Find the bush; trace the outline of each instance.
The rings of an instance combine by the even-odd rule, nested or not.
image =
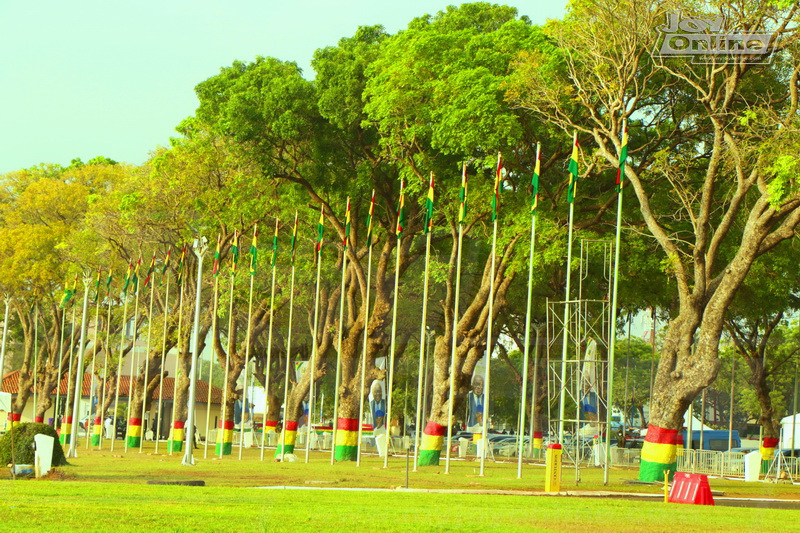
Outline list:
[[[13,429],[14,443],[14,457],[16,464],[34,464],[34,452],[33,448],[34,438],[35,434],[42,434],[50,436],[54,438],[54,442],[52,466],[62,466],[68,464],[65,457],[63,449],[58,440],[57,434],[54,428],[46,424],[38,423],[25,423],[17,425]],[[9,429],[4,436],[0,438],[0,465],[4,465],[12,463],[11,448],[11,429]]]

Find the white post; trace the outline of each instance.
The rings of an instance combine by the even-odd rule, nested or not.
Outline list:
[[[84,297],[82,311],[82,318],[79,341],[78,352],[78,360],[76,368],[75,389],[73,400],[73,422],[71,430],[70,446],[67,458],[78,458],[77,449],[77,437],[79,421],[79,416],[78,411],[84,374],[83,367],[83,349],[85,338],[87,314],[88,310],[88,294],[91,277],[87,276],[83,278],[84,288]]]
[[[207,249],[207,239],[204,237],[194,240],[193,246],[193,250],[198,260],[196,290],[194,325],[192,336],[193,345],[192,350],[192,361],[190,371],[190,382],[188,408],[188,415],[186,429],[185,453],[182,461],[182,465],[191,466],[195,464],[193,456],[195,415],[195,408],[196,385],[197,377],[196,368],[198,357],[198,353],[200,330],[200,312],[201,298],[203,257]]]

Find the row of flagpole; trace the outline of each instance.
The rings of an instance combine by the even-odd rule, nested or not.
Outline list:
[[[458,248],[457,248],[455,306],[453,307],[451,354],[450,354],[448,428],[447,428],[448,441],[452,438],[454,396],[455,396],[455,366],[459,319],[459,293],[460,293],[461,261],[467,197],[466,163],[463,168],[458,221]],[[530,253],[529,251],[528,294],[526,303],[525,346],[523,356],[522,408],[520,413],[520,428],[524,428],[530,344],[533,264],[536,238],[536,208],[538,203],[538,178],[540,172],[540,146],[537,144],[535,169],[532,184]],[[492,203],[492,223],[493,223],[490,265],[487,338],[485,377],[485,397],[488,399],[491,393],[491,351],[492,351],[494,297],[499,200],[502,185],[502,156],[498,154]],[[405,183],[402,180],[395,228],[396,243],[394,298],[388,368],[388,397],[386,419],[391,423],[400,271],[403,233],[405,229]],[[614,274],[613,273],[612,316],[609,334],[611,339],[609,346],[609,383],[612,382],[617,316],[617,280],[619,266],[622,191],[623,190],[624,166],[627,157],[627,128],[624,126],[617,177],[618,202],[617,204]],[[315,259],[317,268],[314,303],[312,349],[309,370],[309,417],[314,413],[314,386],[319,339],[317,338],[319,331],[321,255],[324,227],[324,207],[320,211]],[[344,228],[339,329],[337,339],[337,362],[336,365],[333,437],[336,440],[340,380],[347,256],[350,229],[350,199],[348,197]],[[574,202],[578,182],[578,145],[576,132],[573,138],[573,151],[569,162],[569,185],[567,199],[569,204],[567,263],[566,264],[565,311],[564,324],[568,324]],[[367,294],[364,307],[364,341],[361,361],[361,393],[359,402],[359,447],[357,462],[360,461],[362,422],[364,413],[367,342],[368,346],[369,290],[370,289],[372,242],[372,217],[374,216],[374,191],[368,217],[367,247],[368,247]],[[428,196],[426,200],[424,234],[426,235],[422,314],[419,339],[425,338],[435,178],[431,175]],[[134,320],[138,320],[139,308],[138,273],[141,259],[137,263],[131,279],[132,262],[129,262],[128,276],[123,288],[123,333],[121,334],[113,417],[116,422],[125,341],[124,329],[126,324],[129,299],[126,292],[129,281],[134,279]],[[251,335],[253,281],[257,264],[257,227],[254,229],[253,242],[251,246],[250,289],[248,298],[248,326],[245,344],[243,404],[246,404],[248,374],[249,373]],[[271,289],[269,298],[270,323],[269,323],[265,392],[268,393],[274,316],[275,270],[277,252],[278,220],[274,228]],[[290,291],[289,329],[287,339],[286,383],[284,387],[284,405],[288,402],[288,374],[291,353],[292,318],[293,319],[295,235],[297,234],[297,213],[292,237],[292,278]],[[151,345],[154,286],[151,286],[150,302],[148,312],[147,350],[142,382],[142,416],[146,403],[147,381],[149,372],[149,354]],[[165,297],[165,322],[162,342],[162,362],[159,377],[159,415],[163,392],[163,367],[166,346],[167,314],[169,311],[169,278],[168,277]],[[199,300],[201,287],[201,275],[198,275],[197,301],[193,337],[192,359],[196,361],[199,344]],[[79,395],[82,384],[83,349],[79,349],[73,403],[73,415],[77,413]],[[232,332],[234,278],[236,271],[238,231],[234,241],[233,265],[231,270],[229,329]],[[219,284],[218,279],[220,240],[218,239],[214,265],[214,321],[216,327]],[[138,361],[135,360],[138,327],[134,326],[129,398],[133,400],[135,381],[133,376],[134,368],[138,369]],[[84,347],[89,280],[84,280],[84,305],[78,347]],[[415,460],[420,440],[422,382],[418,387],[416,418]],[[223,409],[227,406],[230,354],[235,340],[231,334],[226,355]],[[565,388],[560,391],[558,437],[560,442],[564,437]],[[70,341],[68,377],[72,373],[73,357],[70,355],[75,346],[75,306],[72,310],[72,332]],[[62,355],[65,335],[66,308],[63,314],[59,343],[59,377],[61,373]],[[489,402],[485,402],[481,434],[488,441]],[[565,330],[562,344],[562,380],[566,370],[568,330]],[[104,375],[106,375],[110,342],[110,303],[107,317],[106,358],[104,363]],[[187,448],[194,435],[193,404],[189,408],[189,421],[187,434]],[[4,358],[9,306],[6,298],[6,317],[0,359],[0,365]],[[99,327],[95,329],[92,367],[94,368],[99,343]],[[306,463],[308,460],[311,440],[311,418],[307,424]],[[73,454],[77,444],[77,419],[73,424],[71,454]],[[424,360],[424,343],[420,340],[419,379],[422,379],[422,366]],[[612,391],[608,388],[607,425],[611,419]],[[155,266],[155,254],[145,281],[145,288],[149,283]],[[196,363],[192,365],[191,396],[194,397]],[[240,428],[239,458],[242,456],[244,423]],[[208,393],[206,426],[209,426],[211,386]],[[99,299],[96,295],[95,324],[99,324]],[[484,474],[485,452],[480,454],[480,473]],[[56,388],[56,413],[59,408],[60,386]],[[446,472],[450,466],[450,446],[446,452]],[[522,439],[519,440],[520,474],[521,475]],[[183,305],[183,286],[181,285],[179,309]],[[265,394],[265,418],[268,408],[268,394]],[[167,269],[169,259],[168,251],[162,275]],[[68,381],[67,399],[70,395],[72,383]],[[100,272],[95,286],[99,295]],[[261,456],[263,461],[264,439],[261,444]],[[388,453],[384,455],[384,466],[387,466]],[[128,418],[131,412],[131,401],[128,402]],[[104,387],[102,406],[104,406],[106,392]],[[72,294],[77,286],[77,277],[73,285]],[[330,461],[335,461],[333,448]],[[200,263],[203,256],[196,251]],[[34,335],[38,339],[38,323]],[[92,376],[92,391],[94,390],[94,375]],[[534,384],[534,402],[537,386]],[[208,438],[207,438],[205,455],[207,456]],[[114,438],[110,447],[114,449]],[[609,451],[606,445],[607,460]],[[182,265],[186,250],[181,260]]]

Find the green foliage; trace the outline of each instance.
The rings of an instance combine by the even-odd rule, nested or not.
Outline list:
[[[14,452],[14,459],[17,464],[34,464],[34,436],[38,434],[48,435],[54,438],[52,466],[62,466],[67,464],[63,449],[59,441],[55,429],[46,424],[34,423],[25,423],[17,425],[13,428]],[[11,445],[12,437],[10,428],[0,440],[0,464],[4,465],[12,462],[12,449]]]

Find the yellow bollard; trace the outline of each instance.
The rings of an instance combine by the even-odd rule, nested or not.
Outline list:
[[[669,495],[669,477],[670,471],[668,470],[664,470],[664,503],[668,503]]]
[[[545,492],[560,492],[561,476],[562,450],[561,444],[549,444],[546,450],[546,469]]]

